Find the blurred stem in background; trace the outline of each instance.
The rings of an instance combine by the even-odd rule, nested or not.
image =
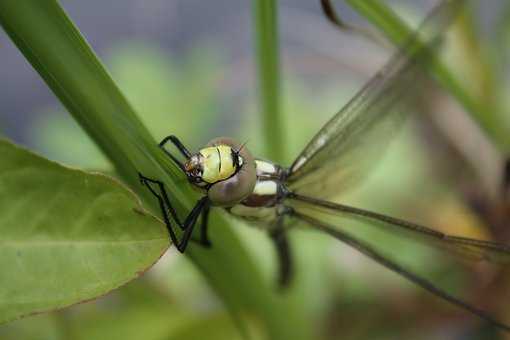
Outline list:
[[[463,83],[461,78],[457,75],[454,75],[448,67],[440,58],[428,65],[431,71],[437,78],[443,87],[456,98],[488,136],[491,141],[501,152],[510,153],[510,139],[508,136],[510,132],[510,128],[502,118],[504,113],[500,110],[494,109],[497,105],[487,102],[487,97],[480,96],[479,93],[473,93],[468,85]],[[347,3],[375,26],[382,32],[393,42],[398,46],[402,43],[405,38],[412,32],[411,28],[403,22],[395,12],[390,8],[381,2],[372,0],[346,0]],[[472,67],[468,75],[470,83],[479,81],[479,79],[472,80],[473,73],[474,75],[482,73],[479,69],[485,69],[487,64],[479,61]],[[465,31],[462,39],[471,39],[473,36],[468,36]],[[465,21],[465,16],[469,14],[464,11],[460,17]],[[468,62],[472,62],[479,59],[472,57]],[[472,41],[465,48],[476,43]],[[473,56],[469,52],[462,55]],[[480,87],[486,83],[482,80]],[[471,72],[476,68],[475,72]]]
[[[257,71],[258,91],[260,99],[260,105],[262,124],[262,137],[264,141],[265,152],[265,156],[274,161],[279,162],[283,161],[284,149],[284,134],[281,110],[280,65],[278,22],[277,4],[275,0],[253,0],[253,16],[257,63]]]

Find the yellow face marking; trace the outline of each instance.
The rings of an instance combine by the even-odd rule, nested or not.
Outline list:
[[[203,168],[202,179],[208,183],[213,183],[224,180],[230,177],[235,173],[236,169],[232,155],[232,147],[225,145],[219,145],[217,146],[209,147],[199,150],[203,158]]]

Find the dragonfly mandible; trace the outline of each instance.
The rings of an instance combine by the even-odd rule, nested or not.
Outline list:
[[[267,230],[276,247],[279,260],[279,283],[283,286],[289,284],[292,274],[291,254],[287,234],[290,225],[289,221],[296,220],[312,228],[328,234],[356,249],[373,260],[439,297],[474,314],[500,328],[510,331],[510,327],[490,316],[484,311],[457,298],[384,256],[369,244],[347,232],[339,230],[327,220],[317,217],[314,212],[332,217],[340,215],[363,220],[392,233],[411,235],[411,240],[432,244],[457,254],[492,262],[510,262],[510,247],[498,243],[448,235],[421,225],[373,212],[324,200],[329,196],[336,194],[353,180],[359,177],[360,167],[357,157],[366,158],[367,153],[381,152],[388,137],[375,143],[373,137],[391,127],[405,111],[405,104],[419,85],[419,77],[423,71],[424,62],[434,57],[434,50],[445,30],[463,5],[464,0],[444,0],[429,14],[418,28],[374,77],[318,132],[288,168],[266,160],[254,158],[247,147],[229,138],[216,138],[196,153],[189,151],[177,137],[172,135],[162,140],[159,146],[183,172],[190,183],[204,193],[184,220],[180,219],[162,182],[139,174],[140,179],[158,200],[164,220],[173,243],[180,252],[185,252],[194,230],[201,216],[199,243],[207,247],[211,246],[207,232],[209,211],[211,207],[221,207],[233,215],[260,226]],[[164,147],[169,143],[173,144],[185,160],[181,160]],[[183,231],[180,240],[174,230],[174,224]]]

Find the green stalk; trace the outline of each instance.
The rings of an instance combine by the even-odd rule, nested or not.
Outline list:
[[[500,150],[506,152],[510,151],[510,141],[508,128],[498,117],[497,112],[492,111],[492,105],[488,106],[473,96],[466,87],[462,85],[462,81],[451,72],[444,62],[439,59],[435,59],[428,67],[437,78],[443,87],[451,93],[485,132]],[[370,21],[373,25],[377,27],[392,41],[398,46],[402,44],[404,40],[412,31],[390,8],[379,1],[371,0],[346,0],[353,8]]]
[[[0,4],[0,23],[20,50],[72,115],[99,146],[112,162],[121,178],[143,197],[146,205],[152,205],[154,212],[158,211],[154,200],[138,182],[137,171],[165,182],[180,213],[188,212],[197,198],[188,185],[182,181],[180,170],[157,148],[156,143],[111,78],[81,34],[55,0],[26,0],[22,1],[2,0]],[[255,318],[271,339],[308,339],[307,326],[300,313],[294,312],[288,302],[278,297],[272,283],[265,280],[255,258],[246,249],[233,231],[231,221],[213,212],[211,222],[213,248],[207,249],[191,244],[186,253],[199,268],[239,322],[244,315]]]
[[[262,120],[263,136],[265,147],[266,156],[275,161],[283,161],[284,149],[283,127],[281,111],[281,99],[278,34],[277,11],[277,4],[275,0],[253,0],[253,16],[257,62],[257,77],[260,106]]]

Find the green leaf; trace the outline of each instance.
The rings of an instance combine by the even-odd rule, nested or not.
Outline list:
[[[23,316],[61,308],[100,296],[137,277],[158,260],[168,247],[168,237],[163,224],[143,210],[140,202],[133,193],[113,179],[99,174],[91,174],[78,170],[70,169],[35,155],[2,139],[0,146],[1,161],[0,165],[0,206],[2,210],[0,217],[0,267],[3,273],[0,283],[0,322],[4,322]]]

